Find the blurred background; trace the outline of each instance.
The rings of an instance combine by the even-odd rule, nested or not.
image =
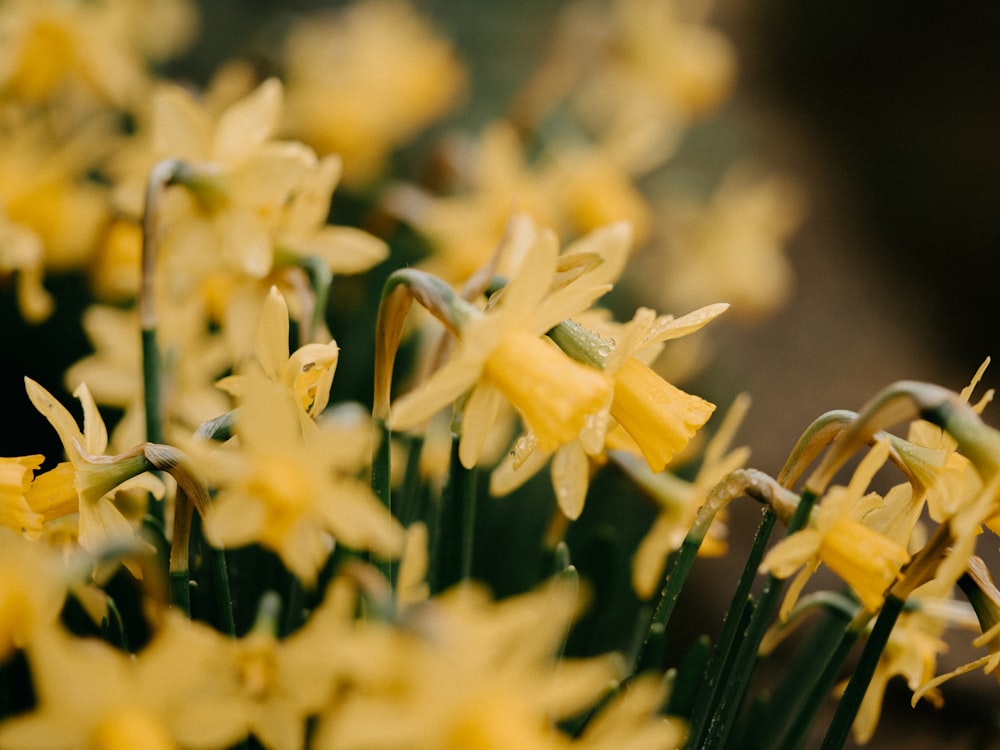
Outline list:
[[[676,158],[688,170],[702,170],[710,183],[733,158],[749,158],[798,182],[808,207],[787,251],[796,278],[789,301],[775,313],[753,320],[721,318],[714,326],[713,359],[693,389],[724,407],[742,390],[752,394],[753,406],[737,442],[753,446],[752,465],[774,474],[805,425],[828,408],[858,408],[878,389],[898,379],[930,380],[956,390],[965,386],[984,358],[1000,353],[995,325],[1000,299],[996,293],[1000,240],[1000,3],[970,1],[959,7],[930,2],[719,0],[709,15],[735,44],[739,67],[735,93],[721,110],[692,130]],[[454,42],[470,72],[467,99],[449,123],[473,129],[498,115],[517,87],[542,58],[562,3],[551,0],[424,0],[414,5]],[[873,747],[997,748],[997,685],[971,675],[944,686],[945,709],[908,708],[909,693],[899,685],[886,697],[886,721],[875,736]],[[37,327],[22,323],[8,289],[0,297],[3,393],[23,393],[24,374],[54,385],[65,368],[88,351],[78,325],[86,283],[73,276],[48,276],[45,283],[60,301],[55,316]],[[338,3],[204,0],[202,32],[196,45],[164,72],[203,84],[221,61],[236,56],[260,62],[291,15]],[[58,454],[58,442],[24,397],[4,400],[2,455],[35,452]],[[732,538],[737,551],[756,515],[750,507],[734,516]],[[711,583],[723,563],[709,562],[702,572],[705,601],[712,601]],[[1000,362],[985,373],[985,388],[999,383]],[[963,652],[955,652],[943,664],[962,662]],[[640,303],[663,308],[664,302],[641,298]],[[987,422],[1000,423],[987,409]]]

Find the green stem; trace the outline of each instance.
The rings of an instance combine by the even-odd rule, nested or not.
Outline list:
[[[420,473],[420,462],[424,441],[422,436],[412,435],[406,438],[407,452],[407,457],[397,517],[405,527],[416,521],[421,520],[420,503],[421,480]]]
[[[172,605],[178,609],[185,615],[190,617],[191,613],[190,592],[190,572],[186,569],[172,570],[169,572],[170,594],[170,600]]]
[[[453,433],[449,475],[442,493],[439,525],[435,546],[436,550],[435,579],[431,589],[436,593],[471,577],[476,495],[478,472],[476,468],[466,469],[459,460],[459,436]]]
[[[375,423],[377,430],[377,443],[372,461],[371,484],[373,490],[376,495],[391,512],[392,507],[390,478],[391,474],[390,456],[391,448],[391,434],[384,420],[376,418]]]
[[[747,626],[733,662],[733,666],[706,730],[705,743],[699,747],[710,748],[720,748],[725,745],[739,709],[743,702],[757,658],[758,649],[769,624],[785,581],[768,574],[757,604]],[[788,526],[786,537],[804,526],[808,519],[817,498],[814,493],[807,489],[803,493]]]
[[[391,448],[391,433],[383,419],[377,418],[374,420],[378,431],[377,437],[378,441],[372,460],[371,483],[373,491],[391,513],[392,509],[391,484],[391,464],[390,460]],[[392,585],[393,578],[391,561],[379,559],[375,564]]]
[[[747,624],[743,617],[746,609],[753,606],[750,597],[750,591],[778,516],[770,508],[765,508],[746,562],[726,615],[703,681],[695,701],[689,729],[690,746],[695,747],[715,702],[719,687],[724,684],[727,670],[732,667],[734,646],[738,645],[738,637]]]
[[[208,552],[208,560],[211,574],[212,588],[215,597],[217,626],[222,633],[235,637],[236,632],[229,578],[225,551],[210,545],[206,542],[204,546]]]
[[[876,668],[905,602],[891,594],[886,597],[885,603],[866,642],[844,694],[838,706],[822,745],[822,750],[841,750],[855,719]]]
[[[840,638],[811,685],[802,685],[801,700],[791,705],[792,713],[778,726],[782,731],[777,735],[775,744],[764,745],[764,747],[777,747],[781,750],[793,750],[801,746],[823,703],[829,696],[843,665],[859,638],[861,632],[845,627],[841,632]]]
[[[664,657],[666,629],[703,539],[703,533],[697,533],[693,535],[689,533],[684,540],[671,570],[668,575],[657,606],[633,666],[633,675],[647,669],[661,669]]]
[[[844,595],[821,591],[809,602],[802,601],[790,617],[795,618],[805,617],[809,611],[821,608],[824,616],[789,663],[807,663],[817,668],[786,670],[781,683],[769,698],[766,710],[756,732],[756,748],[763,750],[796,748],[801,744],[812,725],[819,709],[827,698],[846,659],[864,628],[864,624],[854,622],[859,609],[857,604]]]

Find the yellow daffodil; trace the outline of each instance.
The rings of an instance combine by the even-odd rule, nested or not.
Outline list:
[[[522,748],[544,750],[569,747],[569,741],[552,723],[591,706],[617,676],[616,660],[608,658],[552,661],[575,609],[573,586],[544,587],[528,594],[493,603],[480,588],[461,586],[407,612],[407,628],[394,630],[369,626],[358,630],[350,663],[342,666],[341,681],[353,688],[339,694],[323,715],[314,740],[318,749],[377,747],[384,748]]]
[[[687,730],[686,722],[678,717],[666,716],[662,714],[667,692],[662,679],[649,673],[632,679],[626,688],[594,716],[571,746],[583,750],[662,750],[668,748],[679,748],[683,746]]]
[[[275,243],[280,250],[297,258],[315,257],[323,260],[334,274],[357,274],[368,270],[388,256],[388,248],[385,242],[358,228],[327,224],[332,195],[341,178],[344,162],[339,155],[328,155],[319,160],[306,174],[291,196],[278,220]]]
[[[85,384],[74,392],[82,403],[84,414],[84,428],[82,433],[71,414],[43,387],[29,378],[25,378],[26,389],[30,400],[56,431],[70,460],[36,478],[28,494],[29,505],[47,520],[61,517],[75,512],[79,512],[79,544],[89,550],[99,550],[109,543],[134,539],[135,533],[133,525],[113,503],[111,493],[130,482],[162,494],[162,484],[151,477],[139,477],[149,466],[141,452],[119,457],[104,456],[107,445],[107,429]]]
[[[875,671],[852,729],[855,742],[865,744],[871,739],[879,722],[883,700],[888,683],[893,677],[899,676],[905,679],[910,690],[915,692],[930,681],[934,674],[938,656],[949,649],[942,637],[949,625],[976,626],[975,616],[967,606],[949,597],[934,596],[925,589],[916,591],[909,599],[907,607],[899,617]],[[939,693],[933,688],[925,691],[922,695],[939,708],[943,702]]]
[[[922,698],[926,697],[938,704],[940,700],[937,689],[943,683],[968,672],[981,668],[985,674],[992,674],[1000,683],[1000,594],[985,563],[977,555],[968,556],[966,573],[959,579],[959,584],[973,608],[982,634],[972,642],[975,647],[987,646],[988,653],[949,672],[929,679],[931,673],[922,673],[923,683],[915,690],[912,700],[913,706]]]
[[[306,584],[312,585],[335,540],[357,550],[370,550],[381,557],[394,557],[402,551],[403,530],[365,484],[355,477],[370,454],[370,436],[353,429],[348,435],[331,427],[303,430],[302,408],[285,385],[273,382],[261,374],[246,374],[235,427],[238,444],[209,449],[192,444],[191,453],[202,456],[205,472],[221,488],[205,519],[206,532],[212,543],[225,548],[257,542],[276,552],[288,568]]]
[[[613,337],[602,338],[578,326],[562,326],[550,335],[573,355],[600,367],[613,386],[613,397],[608,408],[588,422],[578,439],[567,442],[557,448],[552,461],[552,478],[560,508],[569,519],[577,518],[582,510],[591,472],[591,459],[602,457],[606,446],[622,448],[623,440],[605,432],[612,420],[617,421],[631,437],[624,445],[642,452],[654,473],[662,471],[675,454],[684,448],[716,408],[701,398],[684,392],[654,372],[643,360],[658,355],[662,342],[695,332],[724,311],[728,306],[720,304],[706,307],[677,319],[672,316],[656,316],[651,309],[641,308],[630,323],[615,329]],[[496,495],[506,494],[524,482],[543,466],[551,453],[541,450],[534,436],[530,434],[519,442],[491,477],[491,492]]]
[[[51,627],[58,617],[65,599],[66,587],[54,554],[46,546],[29,542],[7,529],[0,528],[0,663],[4,663],[15,649],[22,649],[29,645],[39,631]]]
[[[0,117],[0,228],[4,272],[19,267],[27,276],[25,282],[34,283],[32,275],[41,269],[67,270],[83,268],[94,256],[102,229],[108,217],[107,190],[87,176],[115,145],[115,139],[106,122],[99,120],[81,124],[68,133],[58,132],[47,120],[10,106]],[[32,310],[42,300],[32,298]]]
[[[83,94],[124,107],[136,101],[149,81],[148,60],[164,58],[175,53],[191,39],[196,22],[193,6],[185,0],[154,0],[144,3],[128,0],[111,3],[94,3],[58,0],[15,0],[4,5],[0,49],[0,92],[34,104]]]
[[[796,186],[784,178],[756,174],[746,168],[734,168],[724,178],[705,206],[682,200],[671,202],[671,222],[663,227],[664,239],[662,250],[653,260],[661,266],[643,270],[637,280],[663,280],[660,288],[649,292],[665,296],[683,306],[696,306],[715,299],[727,299],[740,317],[759,317],[775,310],[786,300],[791,289],[792,270],[785,256],[785,243],[801,221],[803,201]]]
[[[354,600],[339,594],[335,585],[321,604],[310,615],[305,625],[290,636],[280,639],[274,634],[273,612],[263,616],[249,633],[237,639],[227,637],[200,623],[193,622],[171,611],[149,645],[141,651],[137,658],[141,682],[166,675],[183,678],[185,693],[174,698],[167,724],[172,735],[185,747],[230,747],[252,734],[269,750],[300,750],[305,747],[306,718],[319,712],[335,689],[334,674],[350,639],[353,623],[345,606]]]
[[[54,306],[53,300],[42,284],[42,278],[44,274],[44,249],[40,238],[33,232],[8,220],[4,214],[0,214],[0,279],[5,279],[14,274],[18,306],[23,318],[29,322],[40,322],[50,315]]]
[[[550,451],[576,437],[589,415],[604,410],[611,394],[611,385],[598,369],[573,361],[542,335],[557,323],[584,309],[609,287],[600,278],[591,282],[585,277],[552,292],[558,257],[557,241],[551,234],[538,230],[529,218],[522,215],[513,219],[506,247],[523,260],[519,272],[502,291],[498,302],[481,314],[472,315],[461,328],[458,347],[448,362],[419,386],[392,405],[389,422],[391,429],[406,429],[421,423],[471,389],[462,411],[462,432],[459,452],[462,463],[469,468],[476,463],[483,444],[504,400],[510,401],[533,432],[542,451]],[[600,234],[600,244],[627,246],[628,234],[624,225],[617,225]]]
[[[44,460],[42,454],[11,458],[0,458],[0,525],[29,536],[36,536],[40,533],[43,520],[42,516],[31,508],[26,496],[31,486],[34,474]]]
[[[223,336],[206,329],[204,308],[197,299],[167,306],[160,318],[159,339],[165,362],[162,374],[164,385],[162,407],[165,424],[190,434],[203,422],[217,416],[228,408],[228,398],[215,387],[215,381],[232,365],[232,353]],[[136,310],[94,304],[84,311],[82,324],[94,352],[73,364],[67,371],[65,378],[70,387],[76,388],[85,382],[97,403],[124,410],[124,415],[114,429],[110,443],[117,451],[127,450],[145,440],[145,430],[139,323]]]
[[[893,583],[902,565],[909,561],[910,556],[902,545],[865,525],[864,520],[868,511],[880,507],[884,501],[877,493],[864,494],[874,475],[888,457],[889,445],[887,440],[880,440],[860,464],[847,487],[833,487],[822,499],[809,525],[778,543],[767,555],[761,565],[761,572],[770,572],[779,578],[789,578],[797,569],[802,569],[791,585],[781,608],[781,616],[785,617],[794,605],[799,594],[820,563],[824,563],[853,589],[867,610],[877,612],[881,607],[886,589]]]
[[[434,253],[422,266],[430,272],[452,283],[463,283],[492,257],[506,230],[512,209],[529,214],[541,225],[562,229],[557,204],[559,193],[547,175],[527,164],[523,145],[511,123],[499,122],[486,127],[475,143],[458,150],[459,171],[465,179],[446,196],[435,196],[412,186],[389,190],[383,202],[390,211],[414,226],[433,245]]]
[[[322,153],[339,153],[345,160],[345,179],[352,188],[365,187],[381,174],[387,155],[449,109],[464,84],[464,72],[448,42],[440,38],[410,3],[399,0],[380,0],[353,4],[337,13],[311,17],[292,26],[285,44],[285,78],[288,83],[287,129]]]
[[[315,343],[305,345],[289,356],[289,327],[288,310],[284,298],[276,288],[272,287],[263,305],[257,330],[256,349],[256,361],[265,375],[273,382],[284,385],[294,397],[304,413],[313,419],[325,409],[339,356],[339,348],[334,340],[326,344]],[[217,386],[237,397],[241,396],[246,375],[234,375],[217,382]]]
[[[172,750],[179,747],[167,729],[168,705],[161,692],[175,686],[177,671],[173,672],[174,679],[165,680],[167,673],[159,675],[159,685],[151,680],[142,685],[133,658],[103,642],[92,639],[75,639],[58,628],[52,627],[39,634],[27,652],[37,700],[34,710],[0,723],[0,745],[15,750],[43,747],[57,747],[69,750],[123,750],[140,746],[152,750]]]

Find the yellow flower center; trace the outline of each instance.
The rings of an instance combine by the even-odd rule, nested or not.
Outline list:
[[[103,718],[95,727],[91,735],[87,750],[134,750],[139,747],[145,750],[171,750],[176,747],[162,722],[148,712],[138,709],[131,708],[119,710],[112,714]]]
[[[614,396],[611,406],[610,413],[638,444],[653,472],[661,472],[675,453],[683,449],[690,439],[715,410],[714,405],[675,387],[632,356],[614,376]]]
[[[246,694],[253,700],[259,701],[264,699],[272,692],[277,680],[277,664],[273,637],[259,635],[249,635],[242,645],[236,660],[241,683]]]
[[[285,456],[268,456],[259,460],[246,487],[247,492],[265,504],[267,510],[269,530],[280,536],[309,510],[316,490],[309,474],[300,462]]]
[[[570,359],[553,344],[524,332],[514,332],[505,336],[485,362],[485,375],[518,410],[537,437],[541,451],[550,451],[575,438],[583,426],[587,415],[600,411],[607,402],[611,387],[607,378],[597,370]]]

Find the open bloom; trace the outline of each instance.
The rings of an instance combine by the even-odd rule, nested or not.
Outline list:
[[[714,411],[714,405],[673,385],[651,369],[647,363],[658,354],[664,341],[693,333],[727,309],[725,304],[708,306],[676,319],[671,316],[657,316],[649,308],[639,308],[632,321],[616,329],[614,337],[603,338],[574,323],[565,323],[550,331],[550,336],[575,357],[599,367],[612,384],[613,398],[604,410],[587,423],[576,439],[558,446],[554,454],[543,450],[532,433],[519,440],[514,449],[491,477],[491,492],[496,495],[506,494],[527,480],[552,456],[552,478],[560,508],[572,520],[581,512],[589,482],[592,458],[603,459],[606,447],[634,450],[643,454],[652,471],[661,472],[677,452],[681,451]],[[624,439],[606,431],[616,422],[628,433]]]
[[[317,750],[360,748],[524,748],[528,750],[557,750],[568,747],[568,740],[553,723],[591,706],[619,675],[615,658],[601,657],[584,660],[553,660],[573,616],[575,592],[572,585],[544,586],[533,592],[494,603],[479,586],[460,586],[406,612],[406,628],[360,627],[353,638],[352,658],[341,667],[340,682],[350,688],[340,692],[322,717],[314,740]]]
[[[202,456],[205,473],[221,488],[205,519],[206,533],[214,545],[229,547],[257,542],[277,553],[288,568],[306,584],[312,584],[335,541],[359,550],[369,550],[382,557],[398,556],[403,544],[403,530],[366,484],[355,477],[370,454],[368,423],[341,433],[333,427],[321,429],[311,423],[303,425],[301,408],[287,388],[259,374],[247,374],[236,420],[237,443],[212,449],[192,444],[191,452]]]
[[[808,526],[784,539],[769,551],[761,565],[761,572],[770,572],[779,578],[787,578],[801,568],[800,573],[790,587],[781,609],[782,618],[789,612],[805,584],[822,561],[854,590],[867,610],[875,613],[881,608],[886,590],[895,579],[900,569],[911,558],[906,549],[897,542],[864,524],[864,518],[869,511],[882,506],[885,501],[876,493],[863,494],[875,473],[887,459],[889,448],[888,440],[880,440],[859,465],[847,487],[833,487],[818,505]]]
[[[47,521],[79,512],[79,543],[87,550],[98,550],[110,542],[133,539],[135,531],[132,524],[112,501],[113,490],[125,487],[127,481],[162,494],[162,483],[148,475],[140,478],[148,465],[144,456],[136,453],[113,457],[103,455],[107,445],[107,430],[86,385],[81,385],[75,392],[84,408],[84,428],[82,432],[66,408],[45,389],[30,378],[24,378],[29,399],[56,430],[70,460],[36,478],[28,494],[29,505]]]
[[[294,397],[305,415],[313,419],[322,413],[328,402],[330,389],[339,357],[339,349],[335,341],[307,344],[289,355],[289,328],[288,309],[284,299],[276,287],[272,287],[264,303],[258,324],[255,353],[260,368],[271,381],[285,386]],[[247,375],[234,375],[219,381],[217,386],[239,398],[242,394]]]
[[[542,334],[585,308],[609,288],[600,274],[594,280],[585,275],[553,292],[558,256],[557,239],[550,233],[538,230],[528,217],[521,215],[512,219],[507,249],[522,260],[519,271],[484,313],[471,310],[465,322],[460,325],[458,346],[449,361],[414,390],[401,397],[392,407],[388,425],[393,429],[412,428],[469,391],[462,412],[462,429],[459,453],[462,464],[470,468],[478,459],[480,450],[504,400],[510,401],[535,435],[542,450],[550,451],[575,438],[590,415],[605,409],[612,393],[609,380],[597,369],[572,360]],[[629,241],[627,226],[619,224],[594,234],[594,245],[609,245],[608,255],[619,254]]]

